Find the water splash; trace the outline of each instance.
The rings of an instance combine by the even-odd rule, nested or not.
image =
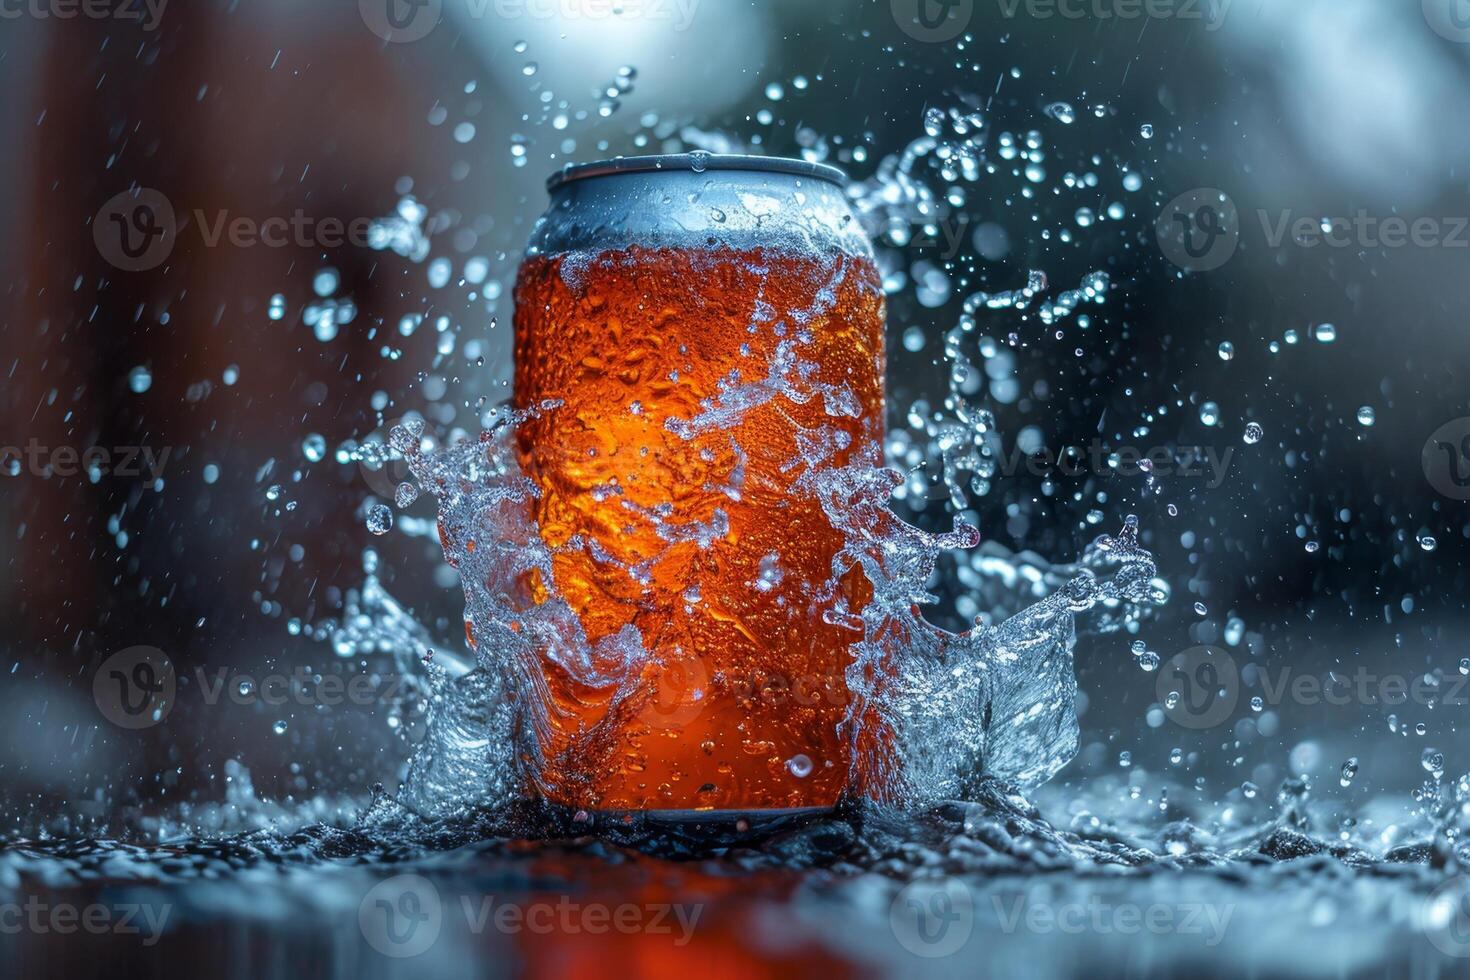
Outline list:
[[[799,490],[816,496],[844,543],[826,587],[837,617],[858,635],[845,672],[852,701],[842,732],[853,748],[849,789],[889,803],[963,799],[988,775],[1034,786],[1055,774],[1077,752],[1076,683],[1072,661],[1077,616],[1091,612],[1099,630],[1136,628],[1142,613],[1168,596],[1130,516],[1118,536],[1100,538],[1070,567],[1018,558],[992,546],[966,566],[978,625],[957,635],[932,626],[919,610],[936,599],[927,589],[944,553],[977,547],[980,532],[959,518],[948,534],[928,534],[898,517],[889,500],[905,489],[905,474],[874,465],[825,468],[823,446],[815,434],[800,446],[807,470]],[[419,489],[436,500],[444,557],[459,573],[465,596],[465,629],[476,663],[440,659],[449,675],[430,682],[436,694],[428,736],[412,762],[400,800],[419,812],[440,812],[459,803],[496,803],[539,791],[534,779],[549,726],[544,670],[565,671],[606,701],[608,718],[636,692],[640,671],[652,656],[634,630],[590,644],[575,612],[555,591],[550,552],[530,515],[537,488],[519,469],[512,447],[517,414],[500,408],[487,432],[439,450],[417,417],[394,430],[379,455],[406,459],[414,480],[394,493],[411,504]],[[1047,274],[1035,269],[1018,289],[970,292],[944,342],[949,388],[941,410],[924,413],[920,427],[941,467],[949,504],[959,514],[994,486],[1000,442],[993,412],[971,380],[979,370],[967,350],[983,316],[1008,315],[1054,328],[1108,297],[1109,275],[1092,271],[1074,288],[1051,295]],[[988,120],[977,109],[964,106],[926,113],[923,136],[879,162],[873,176],[848,189],[853,211],[888,259],[918,232],[931,235],[964,198],[960,186],[987,173]],[[780,343],[762,378],[729,383],[693,417],[665,419],[665,428],[685,439],[735,425],[747,411],[784,399],[801,404],[820,395],[830,414],[841,414],[851,397],[805,385],[798,337]],[[427,255],[426,212],[407,198],[375,242],[420,261]],[[1001,133],[999,156],[1027,163],[1026,178],[1035,180],[1045,141],[1034,131],[1018,137]],[[870,583],[874,598],[859,611],[843,609],[834,584],[854,570]],[[422,657],[430,647],[427,637],[388,614],[383,622]],[[724,536],[717,521],[703,528],[664,527],[660,514],[647,513],[663,535],[695,534],[707,542]],[[548,585],[549,598],[533,602],[525,584],[532,578]],[[390,613],[380,585],[362,592]],[[350,615],[370,639],[379,622]],[[929,167],[950,186],[941,194],[930,187]],[[582,735],[585,750],[593,753],[600,736],[595,729]],[[1028,584],[1026,605],[1011,586],[1020,578]],[[596,260],[590,255],[564,263],[571,271]],[[709,144],[709,134],[690,131],[685,138]],[[898,276],[885,284],[894,291],[907,281]]]
[[[846,673],[853,700],[844,727],[854,749],[850,789],[883,802],[914,804],[944,799],[969,799],[985,776],[1000,776],[1028,786],[1049,778],[1072,757],[1078,743],[1072,658],[1076,616],[1099,606],[1117,613],[1107,628],[1135,619],[1139,609],[1162,601],[1151,557],[1137,544],[1138,521],[1131,517],[1117,537],[1102,536],[1087,549],[1071,578],[1050,595],[994,627],[979,625],[964,634],[951,634],[924,622],[918,608],[934,600],[925,587],[944,551],[978,545],[977,529],[959,522],[950,534],[929,534],[899,519],[887,503],[902,474],[869,465],[825,468],[817,456],[797,487],[816,496],[844,543],[822,597],[834,601],[835,616],[860,632]],[[636,696],[641,667],[651,657],[634,630],[590,644],[574,610],[555,591],[550,550],[541,539],[529,507],[539,490],[518,468],[511,438],[520,415],[506,411],[503,424],[477,438],[440,450],[424,450],[421,421],[398,426],[389,437],[425,491],[437,499],[444,554],[464,582],[466,631],[478,659],[478,669],[452,686],[441,686],[429,737],[411,767],[403,802],[419,811],[440,812],[446,804],[504,802],[536,791],[535,776],[550,719],[543,672],[549,668],[570,672],[585,688],[608,691],[609,718],[621,702]],[[836,584],[855,568],[871,583],[873,598],[859,611],[845,609]],[[550,588],[550,598],[534,603],[525,585],[533,573]],[[599,752],[597,728],[583,735],[582,751]]]

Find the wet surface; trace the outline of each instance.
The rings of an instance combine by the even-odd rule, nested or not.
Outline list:
[[[51,926],[3,936],[7,959],[24,967],[104,976],[144,970],[168,976],[257,976],[269,970],[319,976],[402,976],[470,969],[490,975],[939,976],[1409,976],[1462,975],[1464,946],[1430,897],[1447,878],[1437,848],[1409,844],[1379,856],[1278,823],[1205,847],[1188,826],[1174,826],[1154,848],[1119,831],[1082,835],[1056,830],[1027,801],[1001,784],[988,783],[978,803],[944,804],[911,814],[855,804],[824,814],[686,821],[600,816],[526,804],[424,823],[383,798],[351,830],[313,825],[290,834],[259,832],[142,846],[111,840],[10,841],[0,849],[0,877],[9,907]],[[70,906],[108,921],[110,926],[64,932],[50,911]]]

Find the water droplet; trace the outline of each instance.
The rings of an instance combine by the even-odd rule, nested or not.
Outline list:
[[[130,371],[128,377],[129,389],[136,394],[146,393],[151,387],[153,380],[151,373],[146,366],[137,366]]]
[[[1443,753],[1436,749],[1426,746],[1421,755],[1421,766],[1437,780],[1443,777],[1445,762]]]
[[[1205,425],[1213,427],[1218,424],[1220,417],[1220,412],[1218,404],[1212,401],[1207,401],[1201,405],[1199,412],[1200,421]]]
[[[1245,443],[1254,445],[1260,442],[1264,435],[1264,429],[1259,423],[1252,421],[1245,426],[1243,437]]]
[[[1154,135],[1154,126],[1150,123],[1146,123],[1140,126],[1140,136],[1144,139],[1152,139]]]
[[[1356,417],[1358,422],[1365,427],[1370,427],[1374,425],[1376,421],[1376,411],[1370,406],[1365,405],[1358,409]]]
[[[1218,345],[1218,355],[1222,361],[1229,361],[1234,358],[1235,350],[1232,342],[1224,341]]]
[[[814,767],[811,759],[806,754],[798,754],[787,760],[786,766],[793,776],[804,779],[812,773]]]
[[[313,280],[313,290],[318,297],[325,298],[332,296],[340,284],[340,276],[337,270],[329,267],[321,270],[316,273]]]
[[[392,528],[394,519],[391,509],[385,505],[378,504],[374,506],[368,513],[366,524],[370,532],[376,535],[384,535]]]
[[[1071,125],[1075,120],[1076,116],[1074,108],[1070,103],[1059,101],[1046,106],[1045,111],[1050,117],[1065,125]]]
[[[327,445],[325,438],[321,434],[311,433],[304,438],[302,444],[302,453],[309,462],[319,462],[326,457]]]
[[[923,124],[926,135],[937,139],[943,135],[945,122],[945,115],[943,111],[935,107],[931,107],[924,113]]]
[[[1350,786],[1358,771],[1359,765],[1359,761],[1357,757],[1351,757],[1343,763],[1340,775],[1340,786],[1345,788]]]
[[[272,727],[272,731],[277,735],[282,735],[286,733],[288,729],[288,723],[284,720],[277,720]]]

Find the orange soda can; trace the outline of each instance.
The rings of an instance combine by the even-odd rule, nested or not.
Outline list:
[[[515,406],[541,407],[516,432],[519,465],[540,491],[533,512],[552,557],[550,579],[528,583],[533,601],[565,600],[581,623],[592,666],[543,658],[540,692],[549,710],[534,777],[540,793],[559,804],[597,810],[759,810],[831,806],[849,783],[853,749],[846,725],[852,617],[871,593],[865,578],[832,566],[843,544],[808,483],[813,468],[880,462],[884,432],[884,300],[872,248],[847,204],[841,170],[804,161],[697,153],[629,158],[568,168],[550,179],[551,206],[538,223],[515,287]]]

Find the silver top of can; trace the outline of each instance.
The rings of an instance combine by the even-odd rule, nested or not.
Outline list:
[[[736,154],[718,154],[695,150],[689,153],[619,157],[601,161],[567,166],[550,176],[546,182],[548,192],[554,192],[566,184],[586,178],[617,174],[667,171],[703,173],[709,171],[751,171],[797,175],[845,186],[848,178],[845,172],[835,166],[789,158]]]
[[[847,198],[844,174],[836,168],[795,159],[700,153],[626,158],[568,168],[548,181],[551,203],[532,230],[527,254],[532,256],[622,249],[635,244],[653,248],[713,247],[787,249],[809,254],[835,250],[871,258],[871,245]]]

